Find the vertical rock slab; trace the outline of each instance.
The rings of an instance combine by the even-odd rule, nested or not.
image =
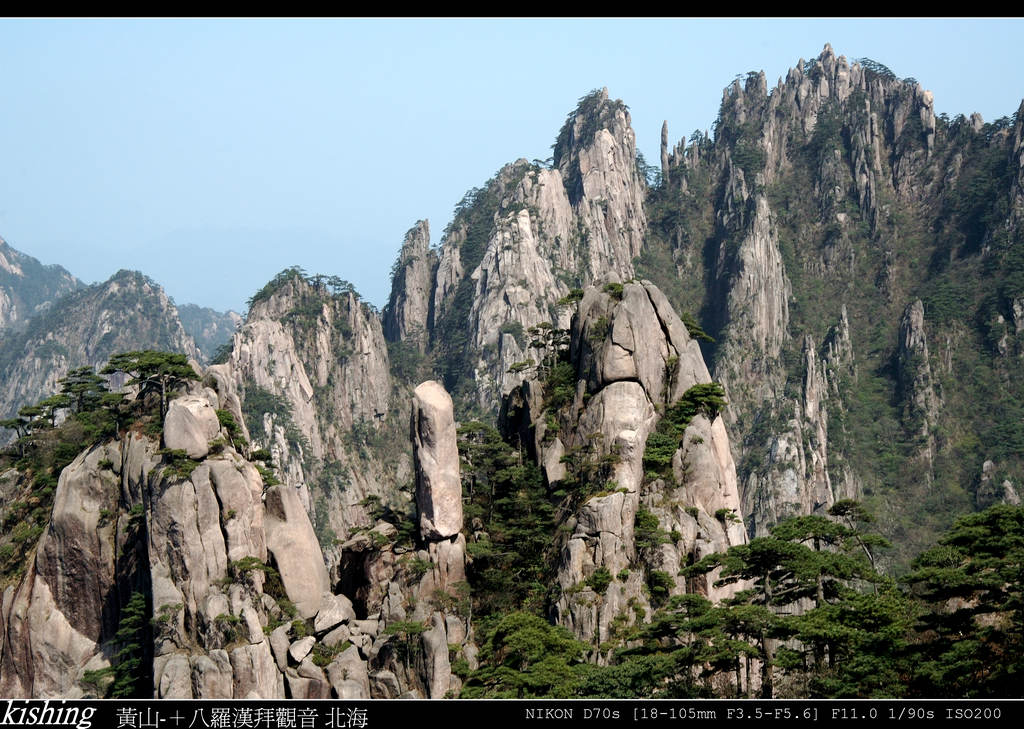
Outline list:
[[[427,381],[415,388],[412,409],[411,426],[416,472],[416,499],[421,535],[425,540],[434,541],[454,536],[460,532],[463,522],[459,458],[451,397],[439,382]]]
[[[305,619],[315,616],[320,608],[322,595],[330,592],[329,580],[321,549],[312,526],[295,489],[284,485],[277,485],[268,490],[266,498],[266,544],[275,561],[288,597],[296,606],[299,616]]]

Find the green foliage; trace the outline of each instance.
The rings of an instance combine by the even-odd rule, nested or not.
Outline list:
[[[247,306],[250,311],[255,304],[268,300],[276,293],[295,280],[304,280],[304,272],[302,268],[297,266],[292,266],[275,275],[275,277],[247,300]]]
[[[525,346],[526,342],[524,329],[521,322],[512,320],[504,323],[499,327],[499,334],[511,334],[521,348]]]
[[[896,75],[888,67],[881,63],[866,57],[855,60],[867,73],[868,80],[873,80],[875,76],[885,80],[896,80]]]
[[[602,291],[610,296],[614,301],[621,301],[624,294],[624,288],[623,284],[615,282],[609,282],[603,287]]]
[[[175,390],[183,386],[189,381],[194,381],[200,378],[189,364],[186,355],[152,350],[145,350],[116,354],[111,357],[108,364],[101,370],[101,374],[112,374],[122,372],[130,376],[125,385],[139,387],[138,399],[143,400],[151,393],[158,394],[160,398],[159,420],[162,424],[167,408],[168,400]]]
[[[584,293],[582,288],[571,288],[568,294],[557,301],[558,306],[566,306],[574,304],[582,300]]]
[[[236,441],[241,441],[242,431],[231,412],[223,409],[217,409],[216,412],[219,424],[226,431],[233,446]]]
[[[157,451],[157,454],[165,457],[165,471],[169,473],[177,479],[186,480],[190,478],[195,469],[199,465],[199,461],[194,460],[187,455],[186,451],[179,449],[169,449],[165,448]]]
[[[239,616],[225,613],[220,613],[214,619],[214,626],[221,635],[222,639],[222,647],[226,647],[231,645],[241,637],[242,621]]]
[[[418,557],[411,557],[402,563],[414,579],[420,579],[433,568],[433,563],[429,560],[425,560]]]
[[[275,472],[272,468],[265,467],[258,463],[254,464],[261,478],[264,490],[283,483],[277,476]]]
[[[672,459],[681,442],[687,426],[696,415],[701,414],[713,421],[725,406],[724,389],[717,382],[695,384],[685,392],[679,400],[668,407],[653,433],[648,436],[643,459],[645,469],[656,477],[670,475]]]
[[[548,590],[553,581],[554,549],[558,548],[552,541],[555,525],[554,504],[545,487],[542,474],[535,465],[506,443],[494,428],[478,422],[468,422],[459,427],[458,436],[464,499],[464,519],[468,528],[478,519],[486,539],[474,539],[472,531],[467,533],[467,549],[472,558],[468,575],[473,587],[473,614],[482,617],[523,609],[540,612],[546,608]]]
[[[386,522],[394,526],[397,532],[395,543],[407,546],[415,544],[418,537],[418,521],[413,504],[408,504],[409,510],[402,511],[400,506],[383,503],[379,496],[371,494],[358,503],[366,509],[370,518],[374,522]],[[369,535],[375,547],[380,548],[388,544],[388,539],[382,533],[370,531]]]
[[[314,664],[322,668],[326,668],[334,659],[352,645],[348,640],[331,647],[322,641],[318,641],[314,645],[312,650],[311,659]]]
[[[534,360],[528,359],[513,363],[508,369],[508,373],[513,374],[519,374],[530,369],[535,366]]]
[[[571,403],[575,396],[577,378],[574,366],[569,361],[559,361],[551,370],[544,383],[545,407],[556,411]]]
[[[804,673],[813,667],[810,678],[817,690],[849,692],[855,695],[878,695],[894,689],[893,682],[899,671],[895,662],[903,646],[901,630],[908,625],[906,607],[891,590],[864,594],[854,589],[852,585],[882,582],[863,553],[863,536],[849,527],[821,516],[803,516],[783,521],[774,527],[770,536],[756,537],[747,544],[736,545],[723,554],[709,555],[681,572],[691,580],[720,568],[717,586],[747,581],[752,587],[739,593],[719,610],[724,632],[747,644],[761,662],[762,697],[772,698],[777,671]],[[879,648],[878,663],[872,666],[856,660],[857,651],[869,643]],[[772,641],[797,638],[799,642],[779,653],[777,662]],[[787,606],[806,600],[813,606],[791,619]],[[843,669],[831,658],[843,655],[850,656],[850,664]],[[842,510],[848,514],[858,511],[854,505],[844,505]],[[842,615],[846,623],[835,622]],[[823,656],[831,657],[826,665]]]
[[[554,327],[550,322],[543,322],[526,330],[530,338],[528,346],[537,353],[537,378],[543,380],[550,376],[552,370],[558,363],[568,362],[568,353],[569,335],[567,330]]]
[[[741,132],[733,150],[732,158],[734,163],[742,169],[748,184],[753,183],[755,175],[763,170],[765,165],[765,153],[751,126],[746,126]]]
[[[598,346],[603,342],[610,332],[611,326],[610,320],[606,316],[601,316],[590,325],[587,337],[588,341],[594,346]]]
[[[234,583],[255,586],[253,575],[257,572],[262,572],[264,576],[263,592],[274,597],[284,597],[284,591],[280,576],[277,570],[271,566],[264,563],[255,556],[249,556],[228,563],[228,577],[229,583]]]
[[[384,631],[385,635],[396,637],[394,645],[399,656],[405,663],[406,670],[409,670],[412,661],[422,653],[423,649],[422,645],[421,634],[427,631],[429,627],[426,623],[419,621],[393,621],[388,624]]]
[[[935,697],[993,698],[1020,695],[1019,679],[1024,666],[1024,507],[996,505],[982,512],[961,517],[939,541],[939,545],[923,553],[913,563],[914,571],[903,578],[926,603],[927,611],[921,616],[920,633],[926,639],[917,646],[913,690],[920,695]]]
[[[604,89],[594,89],[579,99],[577,106],[567,117],[553,145],[553,166],[560,167],[572,150],[583,148],[591,144],[598,131],[609,123],[618,111],[625,111],[629,108],[620,100],[609,100],[604,98]],[[572,189],[572,178],[570,178],[568,187]]]
[[[670,574],[661,570],[649,570],[647,577],[647,585],[651,595],[652,602],[656,605],[663,603],[668,598],[670,590],[674,587],[674,580]]]
[[[843,123],[841,111],[837,103],[830,102],[823,105],[810,140],[805,148],[805,152],[809,157],[813,164],[820,165],[824,156],[833,154],[834,150],[844,148],[841,135]]]
[[[428,367],[429,363],[427,358],[421,351],[417,341],[392,341],[387,343],[391,375],[404,383],[417,383],[427,378],[429,372]]]
[[[586,580],[586,584],[594,590],[598,594],[603,595],[612,581],[612,576],[607,567],[602,566],[595,570]]]
[[[679,315],[686,328],[691,338],[711,344],[715,344],[715,339],[706,333],[692,314],[685,310]]]
[[[229,341],[219,346],[215,351],[210,361],[210,365],[224,364],[228,362],[233,351],[233,340],[229,340]]]
[[[183,603],[166,603],[160,607],[151,620],[151,624],[156,634],[157,639],[169,637],[172,632],[173,625],[179,612],[183,609]]]
[[[284,430],[286,440],[292,448],[308,450],[308,442],[295,425],[292,416],[291,406],[284,398],[251,382],[247,382],[244,391],[244,398],[242,404],[242,415],[250,435],[255,439],[264,439],[263,417],[266,412],[272,415],[275,424],[281,426]]]
[[[734,509],[725,508],[717,509],[714,515],[715,519],[720,521],[727,525],[734,523],[739,523],[742,521],[736,514]]]
[[[122,609],[117,631],[114,637],[114,643],[118,648],[112,659],[113,666],[95,671],[87,671],[83,676],[83,688],[108,698],[144,698],[152,695],[152,678],[144,660],[148,652],[147,647],[151,642],[148,600],[144,593],[136,591]]]
[[[638,551],[650,553],[660,545],[668,542],[667,532],[659,527],[658,518],[643,505],[640,505],[637,510],[634,523],[634,541]]]
[[[487,632],[480,654],[481,667],[470,674],[461,693],[461,698],[569,698],[575,696],[580,682],[577,666],[581,659],[584,646],[573,638],[564,628],[550,625],[541,617],[521,612],[514,612],[499,618]]]
[[[14,430],[17,438],[5,452],[0,452],[0,471],[14,465],[25,475],[24,482],[28,491],[22,499],[12,499],[0,518],[7,536],[0,536],[0,585],[15,580],[23,573],[28,555],[45,529],[60,474],[82,451],[115,434],[124,417],[122,395],[107,392],[105,381],[87,367],[74,370],[57,382],[63,390],[60,394],[45,398],[36,405],[21,407],[18,417],[0,421],[0,426]],[[101,458],[97,465],[103,471],[114,466],[110,459]],[[63,410],[66,416],[63,422],[56,426],[57,412]]]

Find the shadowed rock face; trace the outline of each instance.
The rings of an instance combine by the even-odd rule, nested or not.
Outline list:
[[[414,390],[411,430],[416,466],[416,498],[421,534],[424,540],[436,540],[451,537],[459,533],[462,527],[462,490],[459,474],[459,458],[451,397],[439,382],[427,380]]]

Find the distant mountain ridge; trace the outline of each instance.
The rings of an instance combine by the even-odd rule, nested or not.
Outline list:
[[[9,418],[20,408],[56,391],[57,381],[72,368],[87,366],[101,367],[114,353],[142,349],[160,349],[184,354],[198,361],[200,354],[192,338],[184,331],[173,303],[160,286],[139,272],[121,270],[104,283],[79,288],[48,306],[18,329],[4,332],[0,338],[0,413]]]
[[[0,237],[0,332],[12,326],[24,325],[27,320],[64,295],[80,288],[85,285],[60,265],[43,265],[36,259],[13,248]]]
[[[20,408],[52,393],[57,381],[72,367],[101,366],[116,352],[138,349],[163,349],[185,354],[201,363],[209,361],[230,338],[242,320],[236,312],[223,313],[188,303],[178,308],[157,283],[140,273],[122,270],[103,283],[86,285],[59,265],[42,265],[38,260],[15,249],[0,238],[0,417],[10,417]]]

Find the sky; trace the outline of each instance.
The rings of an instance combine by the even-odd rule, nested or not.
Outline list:
[[[868,56],[933,91],[937,113],[981,113],[986,121],[1014,113],[1024,97],[1023,19],[615,19],[66,19],[0,19],[0,238],[46,264],[58,263],[88,283],[104,280],[121,268],[139,269],[162,285],[176,301],[244,312],[246,300],[277,272],[292,265],[350,280],[368,301],[383,307],[389,294],[389,272],[405,233],[419,219],[429,219],[435,246],[461,197],[516,159],[548,158],[559,128],[580,97],[603,85],[629,106],[639,148],[650,163],[658,160],[661,122],[668,120],[670,143],[713,124],[724,89],[738,75],[763,69],[770,87],[799,60],[818,56],[826,42],[850,61]]]

